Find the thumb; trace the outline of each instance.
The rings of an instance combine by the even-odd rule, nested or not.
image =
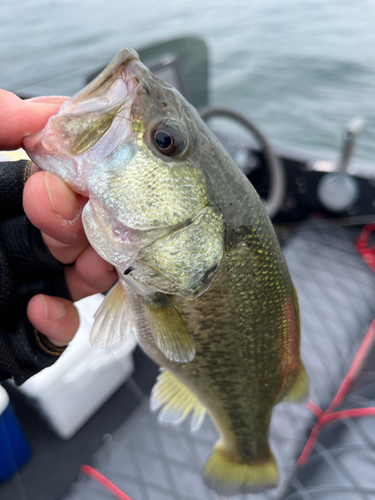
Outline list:
[[[27,134],[38,132],[44,128],[49,118],[57,113],[66,98],[59,97],[54,97],[38,98],[24,101],[14,94],[10,92],[0,89],[0,122],[2,125],[0,128],[0,150],[8,150],[17,149],[21,147],[23,137]]]

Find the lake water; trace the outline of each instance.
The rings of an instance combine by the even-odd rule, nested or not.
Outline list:
[[[54,0],[13,1],[1,0],[0,5],[0,86],[11,91],[111,59],[117,51],[126,46],[137,48],[172,37],[191,35],[203,38],[209,47],[211,65],[210,82],[212,104],[228,106],[246,113],[270,137],[295,145],[332,152],[336,151],[340,143],[343,126],[353,116],[362,116],[368,123],[359,138],[356,153],[357,158],[375,161],[375,2],[371,0],[236,0],[227,1],[219,0],[132,1],[122,0]]]

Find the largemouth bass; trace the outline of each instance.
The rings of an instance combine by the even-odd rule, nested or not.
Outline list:
[[[258,491],[278,484],[277,468],[268,444],[268,434],[272,409],[280,401],[302,401],[307,395],[308,380],[299,356],[300,329],[297,296],[271,223],[255,190],[191,105],[172,87],[153,75],[140,61],[135,51],[127,48],[118,54],[101,75],[63,105],[59,113],[51,118],[43,131],[25,139],[23,146],[36,164],[61,178],[77,192],[90,198],[82,213],[85,231],[91,244],[102,257],[117,268],[120,280],[107,295],[97,314],[91,337],[92,343],[100,347],[115,345],[134,330],[144,351],[163,368],[151,395],[151,410],[161,409],[159,422],[177,425],[191,415],[191,428],[198,429],[207,411],[221,436],[204,467],[203,476],[208,485],[221,494]]]

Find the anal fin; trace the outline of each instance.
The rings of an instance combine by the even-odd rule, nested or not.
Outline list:
[[[188,362],[195,358],[195,348],[191,333],[187,323],[180,313],[174,306],[168,296],[162,293],[154,293],[146,296],[143,299],[145,314],[153,334],[156,344],[164,355],[169,359],[176,362]]]
[[[109,291],[94,316],[95,320],[90,335],[90,344],[97,348],[106,348],[111,347],[125,341],[132,332],[134,327],[134,320],[130,302],[120,281],[118,281]]]
[[[168,371],[162,371],[159,375],[151,393],[150,404],[150,409],[153,413],[162,408],[158,416],[159,423],[166,425],[179,425],[186,419],[191,412],[193,412],[190,424],[192,433],[198,431],[202,424],[207,410],[200,402],[196,396]]]

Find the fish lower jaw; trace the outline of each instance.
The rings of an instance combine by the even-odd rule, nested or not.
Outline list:
[[[112,232],[107,229],[107,230],[100,224],[95,216],[90,201],[85,206],[82,213],[82,220],[84,229],[87,237],[91,245],[102,258],[114,266],[123,273],[134,261],[139,250],[139,248],[135,248],[117,241]]]

